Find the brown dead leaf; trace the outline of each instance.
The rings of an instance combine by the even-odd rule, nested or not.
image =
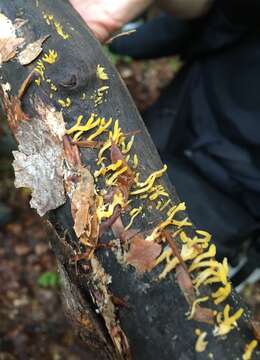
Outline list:
[[[65,203],[65,199],[63,179],[63,161],[65,156],[62,142],[56,134],[54,129],[59,126],[61,120],[60,113],[56,113],[57,117],[57,126],[54,125],[55,112],[38,100],[36,100],[38,114],[32,121],[20,122],[15,134],[19,145],[18,146],[19,151],[13,151],[14,159],[13,165],[15,172],[15,185],[17,188],[22,187],[30,188],[32,192],[31,207],[35,208],[41,217],[50,210],[55,209]],[[52,126],[46,121],[46,113],[50,112],[53,120]]]
[[[15,57],[18,46],[22,45],[24,41],[24,39],[22,38],[18,38],[14,37],[16,38],[0,38],[0,65],[3,63],[8,61]]]
[[[160,254],[162,248],[160,244],[151,241],[147,241],[140,235],[136,235],[131,242],[130,249],[127,255],[127,263],[135,267],[137,271],[143,273],[147,271],[151,271],[154,266],[155,260]]]
[[[192,319],[196,321],[206,323],[211,325],[214,324],[214,311],[211,309],[202,307],[198,305],[197,304],[195,312]]]
[[[16,54],[17,48],[24,42],[24,38],[17,38],[16,35],[16,30],[17,28],[15,22],[13,25],[13,22],[7,17],[2,13],[0,11],[0,65],[3,63],[8,61],[13,58]]]
[[[47,35],[47,36],[42,37],[36,41],[30,44],[28,44],[24,50],[20,52],[19,56],[18,54],[18,59],[21,65],[27,65],[34,61],[40,55],[42,51],[43,50],[42,45],[49,37],[51,35]]]

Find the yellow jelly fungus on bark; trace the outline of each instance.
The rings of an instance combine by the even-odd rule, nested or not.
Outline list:
[[[101,80],[108,80],[109,78],[106,72],[104,67],[103,67],[99,64],[98,63],[96,71],[97,77]]]
[[[230,295],[231,291],[231,285],[229,281],[224,287],[220,287],[217,291],[211,294],[212,298],[214,299],[214,303],[217,305],[221,303],[226,300],[229,295]]]
[[[195,345],[195,351],[198,352],[204,352],[206,349],[208,343],[205,339],[207,335],[207,332],[201,332],[201,330],[196,328],[195,333],[198,337],[198,338]]]
[[[150,190],[153,186],[156,179],[161,177],[166,171],[167,169],[167,165],[163,165],[165,166],[160,170],[153,172],[144,182],[140,182],[136,184],[138,188],[130,193],[132,194],[130,195],[137,195],[145,193]]]
[[[142,210],[142,206],[138,207],[140,208],[135,208],[130,211],[130,214],[131,218],[129,223],[125,228],[125,230],[127,230],[131,227],[133,223],[135,218],[140,214],[141,214]]]
[[[223,314],[221,312],[219,317],[217,315],[217,319],[219,323],[215,328],[213,332],[214,336],[222,336],[226,335],[237,326],[237,321],[242,315],[244,311],[241,307],[238,311],[237,311],[231,316],[229,315],[230,309],[230,305],[226,305],[224,309]]]
[[[95,171],[94,175],[96,178],[100,176],[100,175],[104,175],[103,176],[107,174],[107,173],[111,171],[115,171],[119,169],[122,165],[122,160],[119,160],[115,163],[111,164],[106,167],[102,167],[98,170]]]
[[[70,98],[65,98],[67,99],[62,100],[64,99],[59,99],[58,102],[62,107],[67,108],[71,106],[72,102]]]
[[[54,50],[49,50],[48,54],[44,54],[44,56],[42,58],[43,61],[49,64],[54,64],[56,61],[58,57],[58,53]]]
[[[208,301],[209,297],[207,296],[205,297],[199,298],[195,300],[192,304],[191,310],[190,313],[186,314],[188,315],[188,319],[191,320],[193,318],[196,311],[196,307],[199,303]]]
[[[245,346],[245,350],[243,356],[243,360],[251,360],[253,352],[257,346],[258,345],[258,341],[256,340],[252,340],[250,343]]]

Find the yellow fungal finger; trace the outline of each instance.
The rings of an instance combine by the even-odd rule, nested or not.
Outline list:
[[[243,360],[251,360],[254,349],[257,347],[258,343],[258,341],[256,340],[252,340],[250,343],[245,346],[245,350],[243,356]]]
[[[130,214],[131,218],[129,223],[125,228],[125,230],[128,230],[132,225],[136,217],[140,214],[141,214],[142,210],[142,206],[138,207],[140,208],[135,208],[131,210]]]

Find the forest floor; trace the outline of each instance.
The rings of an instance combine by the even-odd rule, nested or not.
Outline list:
[[[0,162],[0,202],[6,204],[12,209],[13,218],[0,232],[0,360],[26,359],[39,360],[57,360],[61,359],[76,360],[86,359],[86,355],[80,342],[75,336],[70,325],[66,320],[61,307],[59,280],[56,270],[55,258],[48,245],[48,240],[52,234],[45,221],[39,218],[37,214],[28,206],[29,196],[27,191],[14,189],[11,161],[3,158]],[[114,59],[120,72],[136,102],[138,108],[142,111],[154,102],[159,95],[162,89],[173,78],[177,65],[176,61],[172,59],[140,62],[123,59]],[[259,283],[245,287],[243,294],[247,302],[251,307],[256,319],[260,321],[260,281]],[[88,360],[93,358],[89,355]]]

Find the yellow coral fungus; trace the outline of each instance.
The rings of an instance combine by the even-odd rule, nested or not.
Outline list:
[[[69,39],[70,37],[70,35],[66,33],[63,29],[63,27],[59,22],[55,20],[53,15],[43,12],[43,17],[48,25],[50,26],[52,23],[57,33],[65,40]]]
[[[131,192],[131,195],[137,195],[142,194],[150,190],[153,186],[156,179],[161,177],[166,171],[167,169],[167,165],[163,165],[165,166],[160,170],[153,172],[144,182],[140,182],[135,185],[139,188]]]
[[[125,228],[125,230],[127,230],[131,227],[133,223],[135,218],[142,212],[142,206],[138,207],[140,208],[136,208],[132,209],[130,213],[131,219],[129,223]]]
[[[103,67],[99,64],[98,63],[96,71],[97,77],[101,80],[107,80],[109,79],[104,67]]]
[[[156,209],[159,210],[161,208],[162,202],[163,201],[159,200],[156,205]]]
[[[44,54],[44,56],[42,58],[43,61],[49,64],[54,64],[56,61],[58,57],[58,53],[54,50],[49,50],[48,54]]]
[[[109,118],[109,119],[107,122],[103,117],[100,121],[100,125],[98,129],[94,133],[90,135],[87,139],[90,141],[94,140],[95,138],[105,132],[109,126],[110,126],[112,122],[112,118]]]
[[[110,218],[113,214],[115,207],[119,205],[120,206],[123,208],[124,206],[124,198],[122,193],[120,192],[116,192],[114,195],[112,203],[108,204],[104,204],[104,201],[102,196],[97,196],[97,203],[98,201],[97,208],[97,216],[100,223],[103,219],[105,219]]]
[[[208,233],[200,230],[196,230],[196,234],[204,236],[202,237],[198,237],[197,235],[191,239],[191,238],[188,237],[184,231],[180,233],[180,238],[182,241],[182,242],[190,244],[188,245],[191,246],[198,246],[204,249],[208,247],[210,239],[211,239],[211,235]]]
[[[126,154],[130,151],[134,141],[135,137],[133,135],[130,140],[126,145],[124,140],[121,145],[121,150],[122,154]]]
[[[201,332],[201,330],[196,328],[195,333],[198,337],[198,338],[195,345],[195,351],[198,352],[204,352],[206,349],[208,343],[205,339],[207,335],[207,332]]]
[[[38,86],[42,85],[41,84],[41,78],[40,77],[36,79],[35,80],[35,84]]]
[[[207,296],[205,297],[199,298],[195,300],[192,304],[191,310],[189,314],[188,313],[188,318],[189,320],[193,318],[196,311],[196,307],[199,303],[208,301],[209,297]]]
[[[159,265],[161,262],[166,261],[166,265],[165,265],[164,269],[159,276],[159,279],[162,279],[166,277],[168,273],[172,271],[179,263],[179,259],[175,256],[173,257],[172,249],[169,246],[165,247],[162,253],[156,260],[156,261],[155,265]],[[190,260],[194,259],[197,255],[198,253],[195,247],[189,247],[185,243],[182,247],[180,255],[184,262]]]
[[[63,30],[63,26],[59,23],[60,22],[54,21],[54,26],[57,32],[64,40],[68,40],[70,37],[70,35]]]
[[[222,263],[218,262],[215,260],[210,259],[209,261],[204,261],[193,266],[192,271],[201,267],[209,267],[207,268],[201,272],[199,274],[194,281],[195,286],[197,289],[203,284],[205,285],[220,282],[224,285],[226,285],[228,281],[228,268],[227,259],[225,258]]]
[[[166,207],[170,205],[171,201],[171,199],[168,199],[162,206],[159,210],[161,211],[161,212],[165,210]]]
[[[209,250],[203,253],[196,258],[190,268],[190,271],[192,271],[197,267],[195,266],[202,262],[202,260],[209,258],[213,258],[216,254],[216,246],[213,244],[212,244],[209,249]]]
[[[83,118],[83,115],[82,115],[78,116],[78,117],[76,121],[76,124],[70,128],[71,129],[66,130],[66,134],[69,135],[70,135],[77,131]]]
[[[38,60],[37,63],[35,70],[38,74],[39,73],[40,76],[42,80],[45,80],[45,70],[46,68],[43,62],[41,61],[43,60]]]
[[[65,98],[67,99],[62,100],[64,99],[59,99],[58,102],[62,107],[67,108],[71,106],[72,102],[70,98]]]
[[[96,114],[92,113],[86,123],[87,124],[81,125],[81,122],[83,118],[83,116],[82,115],[78,117],[76,124],[69,129],[68,129],[66,133],[69,135],[75,133],[73,137],[73,140],[76,141],[81,137],[84,132],[87,132],[91,130],[100,125],[102,119],[100,118],[99,117],[96,121]]]
[[[123,167],[117,171],[111,176],[107,179],[106,180],[106,185],[109,186],[115,185],[116,181],[118,177],[118,176],[122,174],[128,170],[128,166],[125,166]]]
[[[119,160],[115,163],[111,164],[106,167],[101,167],[99,170],[95,171],[94,175],[96,178],[100,176],[101,175],[105,175],[110,171],[115,171],[119,169],[122,165],[122,160]]]
[[[226,305],[224,309],[223,314],[219,313],[217,317],[218,324],[215,328],[213,332],[214,336],[222,336],[226,335],[237,326],[237,322],[236,322],[242,315],[244,311],[242,308],[241,308],[235,312],[232,316],[229,315],[230,311],[230,305]]]
[[[258,343],[258,341],[256,340],[252,340],[250,343],[245,346],[245,350],[243,356],[243,360],[251,360],[254,349],[257,347]]]
[[[220,287],[217,291],[211,294],[213,299],[214,299],[214,303],[217,305],[221,303],[230,295],[231,291],[231,285],[229,281],[224,287]]]
[[[139,163],[139,160],[137,154],[134,154],[133,161],[133,167],[132,165],[133,169],[136,169]]]
[[[156,200],[159,196],[169,197],[169,195],[165,190],[165,188],[161,185],[155,185],[157,186],[152,187],[150,191],[148,191],[152,194],[149,197],[150,200],[152,201]]]
[[[151,235],[146,238],[147,241],[153,241],[157,239],[160,235],[163,229],[170,225],[175,225],[177,226],[182,225],[186,226],[193,225],[186,220],[188,219],[186,219],[179,221],[173,218],[175,217],[175,216],[178,212],[186,210],[186,208],[185,203],[181,203],[177,205],[172,207],[167,213],[168,218],[162,222],[157,226],[156,226]]]

